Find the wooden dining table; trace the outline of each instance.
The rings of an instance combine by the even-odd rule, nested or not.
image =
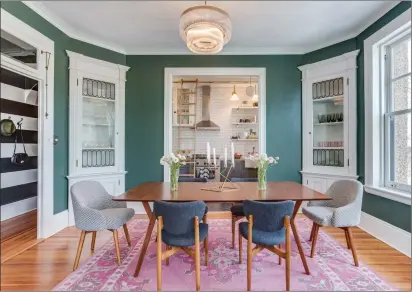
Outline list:
[[[170,191],[170,184],[165,182],[146,182],[134,188],[119,196],[113,198],[114,201],[141,202],[147,215],[150,219],[144,241],[140,253],[134,276],[138,277],[148,247],[156,219],[156,217],[149,204],[151,202],[157,201],[180,202],[186,202],[199,200],[208,203],[240,203],[246,200],[250,200],[271,202],[291,200],[295,202],[293,213],[290,219],[291,227],[306,274],[310,274],[309,268],[305,257],[298,232],[294,221],[303,201],[326,200],[332,199],[328,196],[295,182],[268,182],[266,190],[257,190],[257,182],[243,182],[235,183],[239,188],[221,192],[204,190],[205,186],[213,187],[215,183],[183,182],[179,183],[178,191]]]

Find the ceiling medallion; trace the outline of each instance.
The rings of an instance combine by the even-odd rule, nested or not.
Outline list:
[[[223,47],[231,39],[231,22],[228,14],[223,10],[219,8],[207,5],[190,7],[181,14],[179,27],[180,35],[185,42],[190,51],[199,54],[215,54],[221,51]]]

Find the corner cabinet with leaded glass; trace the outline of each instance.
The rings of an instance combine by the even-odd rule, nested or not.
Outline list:
[[[302,73],[302,141],[302,183],[315,190],[325,193],[334,181],[344,179],[357,179],[357,125],[356,57],[360,51],[356,50],[333,58],[299,67]]]
[[[70,61],[69,69],[70,73],[69,154],[69,190],[74,183],[85,180],[92,180],[100,182],[111,195],[119,195],[124,192],[125,172],[124,154],[125,150],[124,141],[125,137],[124,122],[124,108],[126,73],[129,68],[125,66],[96,59],[72,52],[67,51]],[[70,224],[74,224],[71,201],[71,197],[69,194],[69,217]]]

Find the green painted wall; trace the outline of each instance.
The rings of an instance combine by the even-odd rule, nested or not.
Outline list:
[[[1,7],[48,37],[55,42],[55,91],[54,95],[55,105],[55,134],[59,136],[60,142],[55,147],[54,157],[55,161],[54,186],[55,193],[54,212],[57,213],[67,209],[68,139],[68,59],[65,50],[70,50],[96,58],[120,64],[125,64],[131,67],[127,75],[128,80],[126,88],[126,157],[137,157],[126,161],[127,177],[125,187],[129,188],[141,182],[161,180],[164,174],[158,160],[163,153],[163,71],[165,67],[266,67],[267,73],[267,153],[280,156],[282,164],[269,170],[269,180],[289,180],[300,181],[301,157],[301,97],[300,72],[296,69],[299,65],[315,62],[345,53],[357,49],[361,50],[358,60],[358,173],[363,183],[364,177],[364,104],[363,65],[363,40],[372,34],[411,6],[411,2],[402,2],[368,28],[357,37],[301,56],[292,55],[276,56],[126,56],[70,38],[26,6],[19,2],[9,2],[1,1]],[[363,209],[368,213],[410,232],[411,228],[411,215],[409,206],[369,194],[365,194]]]
[[[159,181],[163,179],[163,169],[158,160],[163,155],[164,91],[164,67],[266,67],[267,99],[267,153],[280,157],[280,164],[268,171],[268,180],[287,180],[300,182],[301,157],[301,74],[297,68],[301,61],[301,56],[297,55],[257,56],[186,56],[127,56],[127,66],[131,67],[127,74],[126,95],[126,158],[126,168],[128,172],[126,179],[126,189],[146,181]]]
[[[364,183],[365,173],[365,157],[364,134],[365,130],[364,111],[364,55],[363,44],[364,40],[411,7],[411,2],[405,1],[400,3],[390,11],[366,29],[355,38],[303,55],[302,60],[302,64],[312,63],[340,55],[344,53],[358,49],[360,50],[357,61],[357,114],[358,118],[357,139],[357,168],[360,182]],[[367,213],[405,230],[411,232],[411,206],[371,194],[365,192],[362,209]]]
[[[68,192],[67,181],[66,177],[68,174],[68,130],[69,124],[68,119],[69,111],[68,107],[69,99],[69,71],[68,73],[69,60],[65,50],[69,50],[91,56],[92,57],[116,63],[125,64],[126,60],[125,56],[121,54],[76,40],[70,38],[33,11],[21,2],[13,2],[1,1],[1,7],[40,32],[55,42],[55,54],[54,58],[55,62],[54,101],[54,112],[55,118],[54,125],[55,133],[59,138],[59,143],[55,146],[54,155],[54,213],[58,213],[68,208],[68,200],[67,196]]]

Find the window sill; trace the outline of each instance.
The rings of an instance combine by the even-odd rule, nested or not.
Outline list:
[[[368,186],[364,185],[366,186],[364,188],[367,193],[370,193],[376,195],[392,200],[399,202],[404,204],[411,205],[411,194],[409,193],[382,187]]]

